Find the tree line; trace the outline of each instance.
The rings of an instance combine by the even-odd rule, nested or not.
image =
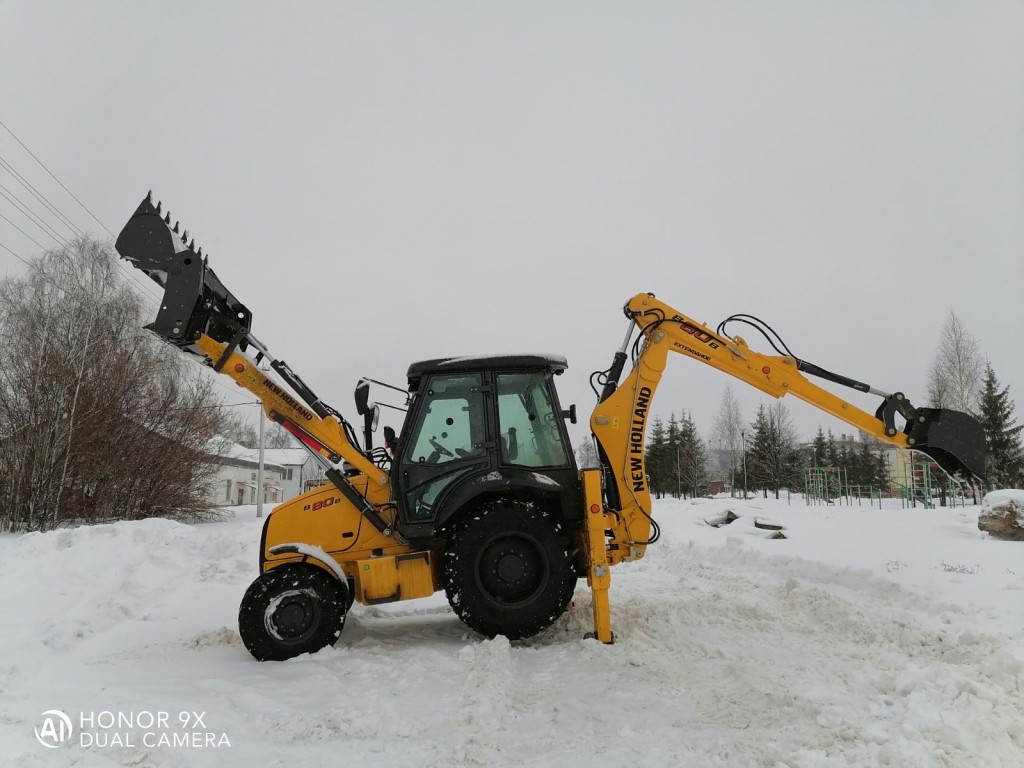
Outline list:
[[[782,489],[801,487],[805,461],[799,447],[798,436],[787,408],[781,401],[759,407],[752,423],[743,424],[732,390],[728,387],[714,425],[719,429],[719,445],[727,459],[729,484],[733,490],[741,489],[771,491],[777,496]],[[658,498],[668,495],[685,498],[706,495],[710,486],[709,453],[708,444],[700,435],[690,415],[685,414],[679,419],[672,413],[667,423],[657,416],[653,419],[646,451],[647,467],[652,493]]]
[[[0,530],[48,530],[67,523],[140,518],[150,516],[201,516],[209,513],[208,493],[214,467],[208,448],[224,422],[224,410],[212,391],[212,382],[199,379],[180,354],[141,329],[148,319],[140,298],[127,286],[110,245],[82,237],[32,260],[25,274],[0,280],[0,478]]]

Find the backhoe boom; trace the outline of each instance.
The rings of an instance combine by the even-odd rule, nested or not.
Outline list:
[[[888,394],[787,355],[766,355],[752,350],[740,336],[731,337],[715,332],[649,294],[637,294],[624,307],[625,314],[640,331],[639,350],[631,372],[622,383],[615,387],[615,367],[621,368],[625,346],[617,355],[600,401],[591,415],[591,429],[597,440],[606,476],[606,502],[613,519],[610,558],[615,562],[641,557],[658,530],[650,515],[651,503],[645,460],[646,424],[653,398],[664,371],[670,351],[712,366],[776,398],[791,394],[873,436],[901,448],[912,448],[927,454],[948,472],[981,477],[984,465],[984,438],[979,424],[969,415],[944,409],[914,408],[902,393]],[[875,414],[870,414],[806,379],[804,371],[884,398]],[[901,430],[893,417],[898,413],[907,421]]]

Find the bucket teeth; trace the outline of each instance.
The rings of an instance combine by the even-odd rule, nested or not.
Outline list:
[[[244,351],[251,323],[251,313],[219,280],[213,270],[208,267],[206,249],[199,248],[190,231],[182,232],[181,223],[172,219],[170,212],[149,192],[116,237],[115,248],[118,254],[144,273],[160,286],[162,294],[156,318],[147,328],[176,346],[204,360],[208,357],[195,343],[204,333],[215,341],[236,344]]]

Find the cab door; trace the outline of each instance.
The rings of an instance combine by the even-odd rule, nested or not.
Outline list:
[[[488,395],[481,372],[468,373],[434,374],[421,386],[409,425],[409,432],[403,434],[399,444],[398,469],[395,478],[403,527],[432,523],[437,516],[438,504],[447,488],[459,479],[492,463],[493,443],[488,439],[489,431],[486,406]]]
[[[498,372],[495,377],[495,391],[497,403],[498,465],[503,474],[518,476],[519,482],[533,487],[538,492],[545,492],[558,497],[563,521],[573,524],[578,520],[582,502],[575,458],[564,423],[551,373],[543,370]]]

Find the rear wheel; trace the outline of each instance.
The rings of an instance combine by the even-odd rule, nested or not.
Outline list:
[[[520,639],[532,636],[551,625],[565,610],[573,595],[577,578],[568,553],[568,541],[559,524],[552,520],[533,504],[510,499],[500,499],[486,504],[468,515],[453,531],[444,555],[443,566],[447,597],[454,611],[469,627],[486,636],[504,635],[510,639]]]
[[[239,610],[239,632],[244,645],[257,660],[283,660],[306,653],[312,653],[336,642],[343,628],[348,605],[347,586],[318,567],[306,564],[278,566],[259,576],[245,592]]]

